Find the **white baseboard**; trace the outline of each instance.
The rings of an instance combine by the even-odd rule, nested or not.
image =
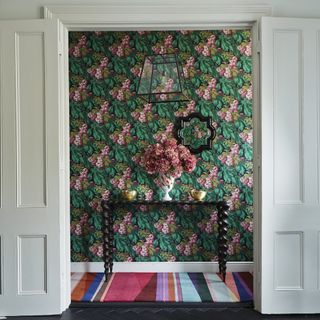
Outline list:
[[[218,272],[218,262],[114,262],[113,272]],[[72,262],[71,265],[71,272],[104,272],[104,266],[103,262]],[[253,272],[253,262],[227,262],[227,272]]]

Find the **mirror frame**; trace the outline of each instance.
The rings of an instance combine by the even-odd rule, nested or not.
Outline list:
[[[209,150],[212,149],[213,141],[216,136],[216,130],[213,125],[212,123],[212,119],[210,117],[206,117],[201,114],[201,113],[196,112],[184,117],[177,117],[175,123],[174,134],[179,144],[181,144],[185,146],[189,149],[191,153],[196,154],[201,152],[205,150]],[[185,145],[183,142],[183,137],[181,134],[181,130],[185,127],[185,123],[189,123],[192,119],[196,119],[195,118],[199,119],[201,122],[205,122],[207,126],[207,128],[210,132],[210,136],[206,139],[207,143],[202,145],[198,148],[194,148],[190,145]]]

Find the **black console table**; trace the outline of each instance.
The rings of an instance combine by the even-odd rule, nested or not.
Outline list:
[[[113,228],[113,222],[114,218],[113,216],[114,208],[118,206],[129,205],[149,205],[156,206],[154,205],[163,206],[181,205],[202,206],[212,206],[218,209],[218,254],[219,272],[223,277],[223,281],[225,281],[226,273],[227,242],[226,233],[227,235],[227,211],[229,208],[225,201],[214,202],[212,201],[149,201],[141,200],[133,201],[117,200],[115,201],[102,201],[102,207],[104,211],[104,242],[103,246],[104,252],[104,265],[105,281],[107,281],[109,274],[112,274],[113,266],[114,233]]]

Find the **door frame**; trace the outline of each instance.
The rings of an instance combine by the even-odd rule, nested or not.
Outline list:
[[[254,225],[253,235],[254,239],[254,307],[257,311],[261,311],[261,215],[261,180],[260,176],[261,162],[260,156],[261,152],[260,88],[260,17],[272,15],[272,7],[263,5],[211,5],[203,1],[195,5],[193,1],[188,0],[178,3],[167,0],[157,5],[142,3],[119,2],[115,1],[103,6],[50,6],[44,7],[44,19],[57,19],[59,28],[59,88],[60,114],[60,144],[61,152],[60,163],[62,191],[65,199],[60,205],[63,213],[61,230],[64,236],[65,242],[60,249],[65,253],[65,259],[62,263],[61,268],[64,279],[61,295],[61,305],[63,310],[69,307],[71,294],[70,277],[70,231],[69,157],[69,88],[68,39],[68,31],[108,31],[167,30],[179,30],[183,29],[196,30],[250,27],[252,32],[253,90],[253,149],[254,153],[253,166],[254,185],[253,189],[254,213],[253,217]]]

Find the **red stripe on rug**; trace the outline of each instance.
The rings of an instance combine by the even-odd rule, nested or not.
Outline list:
[[[154,273],[151,278],[149,282],[147,284],[143,289],[140,294],[136,297],[135,301],[139,301],[142,302],[144,301],[151,302],[149,301],[153,302],[156,300],[156,296],[157,278],[157,273]]]
[[[78,284],[72,292],[71,299],[73,301],[82,301],[82,299],[88,289],[93,281],[95,277],[96,273],[85,273],[81,279]]]
[[[131,302],[135,301],[138,295],[140,294],[150,281],[154,274],[155,273],[116,273],[114,277],[107,293],[104,299],[105,302],[118,302],[122,301],[127,302]]]

